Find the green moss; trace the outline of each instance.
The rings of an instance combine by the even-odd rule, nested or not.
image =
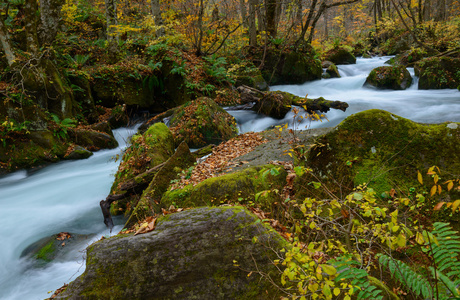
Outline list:
[[[407,70],[404,66],[400,65],[401,66],[383,66],[373,69],[369,75],[366,80],[365,85],[370,85],[382,89],[386,89],[403,90],[411,86],[412,82],[412,78]]]
[[[55,250],[56,250],[54,246],[55,242],[54,239],[53,239],[39,250],[39,252],[35,255],[36,259],[45,260],[43,261],[50,262],[53,258],[53,257]]]
[[[219,205],[223,203],[254,203],[270,210],[273,202],[279,199],[274,189],[281,191],[284,185],[287,174],[284,169],[279,170],[280,175],[271,175],[269,170],[275,166],[270,165],[260,167],[253,167],[237,172],[207,179],[200,183],[194,187],[189,185],[182,189],[166,192],[161,199],[161,206],[168,207],[173,204],[179,207],[191,207]],[[263,195],[261,194],[255,202],[255,195],[263,190],[268,192]]]
[[[317,143],[319,145],[310,151],[308,164],[312,166],[325,179],[331,176],[345,186],[367,183],[379,194],[386,191],[390,188],[401,189],[407,192],[408,188],[420,186],[417,182],[417,171],[423,172],[431,166],[436,165],[446,172],[456,174],[460,171],[460,146],[458,142],[460,131],[457,126],[446,124],[436,124],[428,125],[415,123],[409,120],[381,110],[369,110],[351,116],[346,119],[334,130],[319,139]]]

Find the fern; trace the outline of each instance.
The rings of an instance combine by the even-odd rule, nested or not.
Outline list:
[[[354,286],[359,288],[360,290],[357,296],[357,300],[364,299],[377,299],[375,300],[383,299],[382,291],[375,286],[370,284],[366,270],[361,269],[355,266],[360,266],[361,264],[353,259],[349,256],[341,256],[333,260],[328,261],[336,268],[338,275],[335,279],[336,284],[344,281],[349,282]]]
[[[424,251],[430,254],[436,267],[428,267],[429,274],[424,275],[420,274],[413,270],[406,264],[383,254],[378,254],[378,259],[380,264],[389,270],[393,278],[405,286],[418,296],[422,296],[425,299],[448,299],[452,297],[460,298],[460,294],[457,289],[460,284],[460,262],[458,261],[460,250],[460,236],[458,232],[453,230],[449,223],[435,222],[432,233],[425,233],[426,238],[425,243],[426,248]],[[432,286],[429,281],[434,282]]]
[[[427,279],[413,270],[405,263],[394,259],[393,258],[383,254],[379,254],[378,259],[379,263],[390,271],[392,278],[403,284],[405,286],[418,296],[422,295],[423,299],[433,299],[433,295],[431,286]]]

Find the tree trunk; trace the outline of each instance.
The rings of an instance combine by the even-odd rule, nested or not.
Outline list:
[[[249,44],[252,48],[257,46],[257,42],[256,21],[256,10],[257,0],[249,0],[249,13],[248,22],[249,30],[248,28],[249,34]]]
[[[13,65],[16,59],[11,43],[8,33],[8,32],[4,24],[2,19],[0,19],[0,38],[1,44],[6,56],[7,61],[9,66]]]
[[[115,63],[118,59],[118,38],[116,32],[117,19],[116,0],[105,0],[106,9],[107,31],[108,49],[109,55],[109,59],[111,63]]]
[[[198,29],[198,35],[195,40],[196,40],[196,55],[199,56],[203,53],[200,52],[202,52],[201,47],[202,49],[203,31],[203,21],[204,9],[204,5],[203,0],[200,0],[199,4],[198,23],[197,25]]]
[[[41,25],[41,29],[39,32],[39,36],[41,45],[47,44],[51,44],[54,40],[56,36],[58,31],[62,5],[64,4],[64,0],[40,0],[40,9]]]
[[[276,0],[265,0],[265,6],[266,26],[267,32],[270,38],[275,38],[276,36],[277,31],[276,16]]]
[[[24,18],[25,26],[27,46],[27,51],[36,56],[38,54],[40,46],[39,44],[37,30],[39,23],[39,13],[38,4],[36,0],[26,0],[25,3],[24,8],[25,20]]]
[[[159,37],[164,36],[165,34],[164,22],[162,17],[161,14],[161,9],[159,0],[151,0],[151,7],[152,15],[154,16],[155,24],[155,25],[159,27],[156,32],[156,36]]]
[[[245,28],[248,28],[249,26],[247,16],[247,12],[246,7],[245,0],[240,0],[240,9],[242,21],[242,23]]]

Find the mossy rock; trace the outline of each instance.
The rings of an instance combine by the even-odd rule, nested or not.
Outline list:
[[[237,87],[243,85],[249,86],[256,89],[264,91],[268,90],[268,86],[267,82],[263,79],[262,73],[253,63],[247,62],[238,67],[232,67],[228,72],[231,77],[235,80],[235,86]]]
[[[354,64],[356,63],[356,59],[354,55],[352,53],[345,49],[341,47],[337,47],[328,51],[325,55],[325,60],[330,61],[337,65],[342,64]]]
[[[329,78],[339,78],[341,77],[338,69],[336,65],[335,64],[331,64],[331,65],[327,67],[326,72],[329,76]]]
[[[91,90],[91,86],[90,82],[88,78],[89,74],[81,72],[81,74],[69,74],[68,78],[70,82],[70,87],[72,88],[74,96],[76,102],[80,104],[82,111],[86,118],[90,119],[96,119],[97,111],[94,100]]]
[[[281,94],[284,97],[289,99],[290,103],[294,105],[299,106],[306,107],[309,113],[320,111],[318,112],[327,112],[331,109],[339,109],[345,112],[349,105],[346,102],[330,100],[327,100],[321,97],[315,99],[300,97],[287,92],[279,91],[275,91],[271,93]]]
[[[274,298],[280,298],[280,292],[275,285],[280,285],[280,273],[273,263],[276,258],[276,253],[289,245],[276,232],[264,226],[256,216],[241,207],[198,208],[168,215],[157,220],[156,229],[150,232],[138,235],[121,235],[99,241],[87,248],[86,271],[69,285],[65,291],[54,299],[140,299],[267,299],[267,294]],[[254,271],[250,276],[248,271],[256,269],[270,276],[275,284],[269,282]]]
[[[168,207],[171,205],[178,207],[191,207],[220,205],[226,203],[248,203],[252,202],[268,211],[272,210],[272,204],[279,200],[279,196],[273,192],[269,192],[276,190],[281,191],[285,184],[287,174],[284,168],[276,167],[272,165],[264,165],[266,166],[250,167],[241,171],[207,179],[203,181],[195,186],[187,186],[181,189],[166,192],[163,196],[160,203],[162,207]],[[272,175],[271,170],[276,168],[278,175]],[[269,191],[260,195],[256,200],[255,195],[264,191]]]
[[[394,188],[406,192],[412,187],[419,191],[425,189],[417,181],[417,172],[424,174],[429,167],[437,166],[446,174],[458,174],[460,170],[460,145],[458,141],[460,137],[460,128],[459,123],[432,124],[430,125],[417,123],[382,110],[373,109],[362,112],[349,116],[332,131],[318,139],[314,148],[309,152],[307,164],[315,170],[316,174],[333,186],[337,186],[337,182],[341,182],[340,188],[344,190],[365,183],[376,191],[378,195]],[[428,177],[425,181],[432,181]]]
[[[175,148],[173,135],[164,123],[156,123],[148,128],[143,134],[136,134],[131,139],[131,144],[124,153],[113,184],[111,190],[111,194],[121,194],[125,192],[121,190],[121,185],[125,182],[133,179],[137,176],[158,165],[168,160],[174,153]],[[128,199],[112,203],[111,209],[111,213],[115,215],[125,211],[130,212],[134,207],[126,206],[127,203],[132,203],[135,199]]]
[[[272,47],[266,50],[263,48],[257,49],[254,58],[254,63],[258,65],[263,58],[264,62],[261,69],[262,75],[265,80],[269,85],[288,84],[300,84],[309,81],[320,79],[322,73],[321,62],[315,58],[316,54],[314,50],[310,45],[306,45],[304,49],[298,49],[297,51],[283,50]]]
[[[412,82],[412,78],[409,72],[406,67],[402,66],[384,66],[378,67],[372,70],[365,81],[364,86],[371,86],[382,89],[404,90],[411,86]]]
[[[460,83],[460,58],[440,57],[430,57],[422,60],[415,64],[415,74],[419,76],[418,89],[456,89]]]
[[[69,138],[75,141],[80,145],[91,151],[97,151],[103,149],[112,149],[117,147],[118,143],[112,134],[91,129],[83,129],[75,128],[77,129],[68,130]]]
[[[287,113],[291,110],[292,98],[287,96],[283,93],[273,92],[266,92],[263,97],[259,99],[253,107],[253,110],[260,114],[264,114],[273,118],[278,119],[283,119]]]
[[[142,221],[146,217],[152,214],[152,209],[157,213],[161,213],[157,203],[160,202],[162,196],[167,190],[171,183],[171,181],[177,178],[180,172],[192,166],[196,163],[196,159],[191,153],[186,143],[182,142],[177,149],[173,156],[170,157],[155,175],[148,186],[143,192],[140,200],[136,206],[136,207],[127,223],[126,227],[130,227],[138,221]]]
[[[14,140],[8,141],[6,144],[0,143],[0,173],[7,173],[22,169],[26,169],[46,165],[58,161],[63,158],[69,145],[61,141],[54,136],[52,132],[48,131],[31,131],[28,133],[19,133],[15,135]]]
[[[24,249],[19,257],[23,257],[35,260],[35,265],[41,267],[52,261],[65,261],[65,256],[80,246],[82,242],[87,241],[92,237],[88,235],[72,234],[64,232],[47,237],[45,237],[31,244]]]
[[[219,144],[236,136],[237,132],[236,121],[229,113],[219,106],[211,98],[202,97],[187,103],[175,110],[170,119],[169,125],[178,146],[183,140],[192,148],[200,148],[210,144]]]
[[[73,149],[69,154],[64,157],[65,159],[70,160],[74,160],[85,159],[90,157],[94,154],[92,152],[82,147],[77,145]]]
[[[390,64],[395,65],[400,65],[408,67],[409,66],[413,66],[417,61],[421,60],[426,57],[427,57],[428,54],[422,49],[418,48],[410,50],[409,50],[395,56],[394,58],[390,59]]]

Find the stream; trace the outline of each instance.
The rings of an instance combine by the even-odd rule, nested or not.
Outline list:
[[[323,97],[328,100],[339,100],[349,103],[349,108],[344,112],[332,108],[326,115],[327,120],[323,118],[323,122],[311,122],[307,120],[294,126],[301,130],[310,128],[331,127],[338,125],[341,121],[351,114],[370,109],[382,109],[417,122],[426,123],[439,123],[448,121],[460,122],[460,92],[455,89],[431,90],[417,90],[418,79],[414,74],[413,68],[408,68],[414,80],[410,88],[402,91],[382,90],[363,86],[368,74],[376,67],[383,66],[385,62],[391,57],[376,57],[368,59],[358,58],[356,64],[350,65],[339,65],[338,67],[341,78],[325,79],[309,82],[298,85],[283,85],[271,86],[270,90],[274,91],[278,90],[292,93],[298,96],[305,97],[308,93],[308,98],[314,98]],[[273,126],[289,123],[289,128],[294,128],[293,122],[294,114],[291,112],[286,115],[284,119],[280,120],[258,115],[252,111],[229,111],[238,121],[240,132],[261,131]]]
[[[73,280],[83,272],[85,267],[84,249],[94,241],[108,235],[99,206],[99,201],[105,198],[109,192],[118,164],[113,158],[125,148],[129,136],[135,133],[135,129],[119,129],[114,132],[120,146],[116,149],[99,151],[87,160],[61,162],[33,172],[21,171],[0,178],[0,259],[0,299],[16,300],[23,299],[31,300],[48,298],[52,295],[47,292],[52,291]],[[272,86],[271,90],[285,91],[304,97],[307,93],[309,98],[323,97],[329,100],[347,101],[350,106],[346,112],[332,110],[326,114],[328,121],[314,122],[305,121],[297,126],[293,124],[294,113],[289,113],[282,121],[259,115],[251,111],[229,111],[237,120],[240,132],[259,131],[288,122],[291,128],[301,129],[335,126],[352,113],[374,108],[382,109],[417,122],[434,123],[449,121],[460,122],[460,92],[456,90],[417,90],[417,77],[411,87],[404,91],[383,91],[371,88],[364,88],[363,84],[367,76],[373,68],[383,65],[391,57],[377,57],[369,59],[358,58],[356,65],[339,65],[339,71],[343,78],[325,79],[298,85],[286,85]],[[68,254],[65,260],[55,261],[41,268],[33,267],[29,261],[19,257],[27,246],[41,238],[53,235],[60,232],[66,232],[91,235],[91,237]],[[114,235],[122,228],[123,220],[115,218]],[[413,76],[414,71],[409,69]]]

